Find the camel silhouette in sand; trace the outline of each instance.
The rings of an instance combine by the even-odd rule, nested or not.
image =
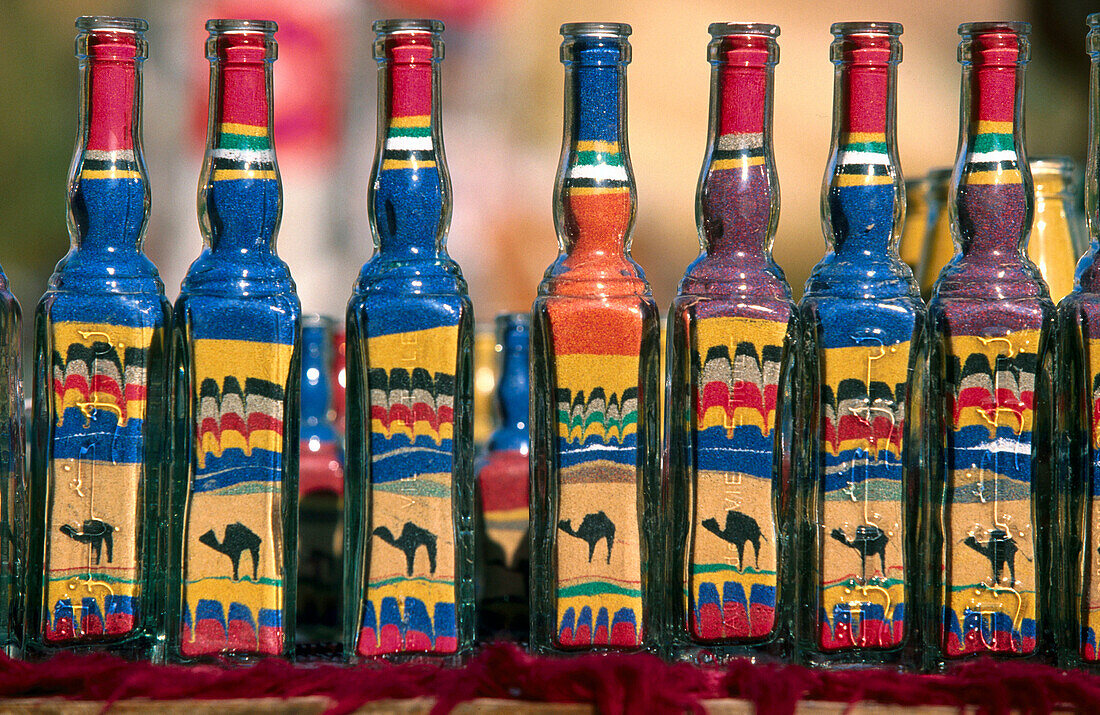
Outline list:
[[[372,533],[386,543],[404,552],[407,566],[407,575],[412,577],[416,552],[422,546],[426,549],[430,566],[430,573],[434,574],[436,570],[437,546],[437,536],[425,529],[410,522],[405,522],[399,536],[395,538],[391,530],[387,527],[377,527]]]
[[[735,546],[738,553],[738,570],[744,570],[744,548],[747,543],[751,543],[754,548],[754,559],[756,568],[759,569],[759,558],[760,541],[763,537],[758,523],[751,517],[741,512],[734,510],[728,510],[724,527],[720,529],[718,521],[712,517],[701,521],[701,526],[723,540]]]
[[[876,554],[880,556],[881,570],[884,577],[886,573],[885,554],[886,546],[889,542],[889,538],[881,528],[875,525],[861,524],[856,529],[856,533],[854,539],[849,539],[842,529],[836,527],[831,533],[831,537],[859,553],[861,558],[861,578],[866,581],[866,559]]]
[[[991,569],[995,584],[1000,584],[1002,572],[1006,562],[1009,568],[1012,584],[1016,583],[1014,563],[1018,547],[1016,543],[1004,529],[995,529],[989,532],[989,541],[981,544],[973,535],[967,537],[963,543],[985,557],[990,561]]]
[[[115,527],[99,519],[86,519],[82,525],[81,531],[77,531],[75,527],[65,524],[60,527],[61,533],[80,543],[89,544],[94,554],[94,562],[97,566],[101,561],[102,549],[105,543],[107,550],[107,563],[113,562],[113,534]]]
[[[251,553],[253,568],[253,580],[258,580],[258,572],[259,552],[262,541],[260,537],[239,521],[225,526],[224,537],[220,543],[217,539],[214,530],[210,530],[199,536],[199,542],[204,544],[215,550],[228,556],[231,561],[233,570],[232,581],[239,581],[239,566],[242,553],[247,550]]]
[[[607,563],[610,564],[610,558],[615,536],[615,525],[603,510],[585,515],[579,528],[573,530],[570,519],[560,520],[558,527],[567,534],[585,541],[589,547],[589,555],[588,560],[591,564],[596,545],[602,540],[607,540]]]

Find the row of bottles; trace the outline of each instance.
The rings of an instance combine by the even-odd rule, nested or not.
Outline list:
[[[445,250],[452,205],[440,123],[441,22],[400,20],[376,22],[380,129],[367,203],[376,250],[355,282],[346,320],[346,462],[327,419],[328,323],[302,315],[289,270],[274,251],[282,194],[271,128],[275,23],[212,19],[206,48],[211,67],[208,145],[200,180],[199,215],[204,244],[173,308],[142,246],[150,199],[141,148],[141,63],[146,54],[143,20],[80,18],[77,46],[81,70],[81,122],[69,193],[72,251],[60,262],[36,314],[30,480],[23,480],[18,305],[4,292],[4,475],[6,637],[32,654],[85,646],[172,660],[293,654],[297,594],[299,463],[312,465],[306,491],[343,496],[342,634],[347,657],[461,657],[474,645],[475,619],[484,634],[523,632],[524,592],[530,590],[529,640],[534,651],[657,650],[682,659],[758,655],[829,663],[942,664],[977,652],[1046,658],[1055,640],[1066,659],[1095,660],[1095,547],[1094,366],[1088,337],[1097,236],[1098,110],[1093,106],[1087,188],[1092,249],[1079,264],[1077,286],[1056,311],[1040,272],[1024,253],[1034,206],[1022,124],[1026,23],[974,23],[961,26],[962,122],[947,211],[956,247],[927,303],[897,251],[906,202],[895,142],[895,85],[902,27],[887,22],[834,25],[835,93],[832,148],[821,196],[827,249],[797,305],[770,249],[780,209],[770,130],[778,27],[760,24],[712,24],[710,139],[697,193],[701,256],[689,266],[668,315],[666,381],[661,389],[659,311],[629,250],[636,200],[625,124],[629,25],[594,23],[564,25],[565,133],[553,203],[561,255],[547,270],[530,316],[501,319],[500,426],[473,470],[473,312],[461,271]],[[1093,105],[1100,101],[1100,13],[1089,18]]]

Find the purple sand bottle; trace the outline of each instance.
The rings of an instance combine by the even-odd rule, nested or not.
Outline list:
[[[797,433],[803,441],[796,449],[799,508],[799,595],[797,659],[823,665],[903,664],[912,657],[916,566],[912,553],[916,524],[916,469],[919,442],[913,433],[914,397],[910,387],[924,320],[924,307],[910,269],[900,260],[897,249],[904,213],[904,185],[897,156],[895,113],[896,71],[901,58],[900,23],[840,23],[832,25],[831,57],[835,65],[833,147],[822,190],[822,209],[829,250],[810,275],[800,306],[803,336],[799,344]]]
[[[458,660],[472,649],[474,634],[474,578],[472,400],[473,310],[460,268],[445,250],[452,205],[442,134],[440,90],[444,24],[435,20],[390,20],[375,22],[374,54],[379,71],[377,152],[368,195],[368,213],[376,250],[362,269],[347,309],[347,429],[349,450],[345,498],[345,553],[344,620],[345,653],[350,659],[371,658]]]
[[[78,142],[69,178],[69,222],[71,250],[59,263],[36,312],[35,342],[34,441],[30,498],[25,644],[28,652],[45,654],[57,648],[105,649],[136,658],[155,657],[159,641],[161,604],[156,590],[162,576],[158,553],[166,420],[166,332],[171,313],[156,268],[142,252],[150,199],[141,138],[141,65],[147,53],[144,19],[83,17],[77,21],[81,84]]]
[[[1049,555],[1047,525],[1051,484],[1052,422],[1050,339],[1054,308],[1040,273],[1025,253],[1032,217],[1032,181],[1025,152],[1023,128],[1024,68],[1029,56],[1028,23],[1001,22],[961,24],[959,58],[962,64],[961,135],[948,203],[957,252],[938,277],[928,309],[927,401],[925,407],[926,474],[923,499],[925,529],[921,540],[927,581],[924,593],[924,665],[935,670],[976,655],[1035,659],[1047,651],[1049,639],[1046,574]]]
[[[204,247],[184,278],[173,321],[173,478],[167,624],[170,659],[185,661],[224,659],[247,662],[268,656],[292,657],[294,651],[297,544],[301,308],[289,269],[274,250],[281,215],[282,193],[274,146],[272,69],[277,53],[275,22],[256,20],[209,20],[206,53],[211,65],[207,150],[199,185],[199,215]]]
[[[1058,466],[1051,531],[1058,547],[1051,565],[1051,607],[1057,626],[1055,633],[1058,660],[1061,665],[1085,664],[1094,668],[1100,664],[1097,636],[1100,631],[1100,184],[1100,12],[1088,16],[1087,52],[1091,57],[1088,154],[1085,169],[1085,215],[1090,241],[1089,250],[1077,265],[1074,289],[1059,305],[1056,349]]]
[[[529,373],[530,315],[526,313],[510,313],[497,316],[495,352],[500,354],[495,393],[499,425],[490,437],[486,451],[476,464],[476,483],[480,522],[477,532],[480,562],[478,608],[479,632],[483,641],[504,637],[520,642],[527,642],[529,614],[528,580],[529,576]]]
[[[629,25],[616,23],[571,23],[562,26],[561,59],[565,67],[565,129],[553,204],[560,254],[546,271],[532,310],[531,433],[531,646],[541,652],[656,649],[658,619],[660,458],[659,435],[659,315],[643,272],[629,252],[637,195],[626,142],[626,66],[630,60]]]
[[[725,655],[788,655],[793,597],[788,524],[793,516],[789,469],[783,458],[790,448],[789,352],[797,335],[797,318],[788,282],[770,254],[779,212],[779,194],[771,141],[772,79],[779,52],[775,25],[712,23],[707,55],[712,67],[709,141],[697,195],[697,217],[701,254],[687,269],[669,313],[666,424],[668,440],[665,564],[665,639],[675,657],[704,660]]]

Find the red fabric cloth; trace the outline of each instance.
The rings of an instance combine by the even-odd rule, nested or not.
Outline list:
[[[436,698],[435,712],[444,713],[461,701],[480,697],[549,702],[591,703],[602,713],[650,712],[703,712],[702,700],[716,698],[742,698],[754,702],[762,712],[793,713],[796,702],[808,699],[847,702],[867,700],[900,705],[933,704],[953,706],[973,705],[988,713],[1029,712],[1044,713],[1058,707],[1090,712],[1100,703],[1100,676],[1025,663],[978,661],[963,664],[948,675],[920,675],[881,670],[827,671],[780,665],[754,665],[741,661],[714,668],[666,663],[651,655],[588,655],[569,658],[532,657],[511,644],[487,646],[461,669],[429,664],[368,664],[352,667],[329,664],[290,664],[274,658],[249,667],[167,666],[128,662],[112,656],[62,653],[38,663],[0,658],[0,697],[56,697],[110,702],[126,698],[195,699],[326,696],[334,701],[333,713],[348,713],[367,701],[427,696]]]

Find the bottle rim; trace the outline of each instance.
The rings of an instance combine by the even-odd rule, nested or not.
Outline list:
[[[240,19],[209,19],[206,24],[206,30],[212,34],[218,34],[238,32],[257,32],[267,34],[275,33],[278,29],[277,22],[270,20]]]
[[[1085,20],[1086,24],[1091,28],[1096,29],[1100,29],[1100,12],[1095,12],[1087,15]]]
[[[1047,174],[1071,174],[1076,170],[1076,165],[1072,158],[1065,156],[1039,156],[1029,159],[1029,166],[1033,175],[1038,173]]]
[[[1007,33],[1025,36],[1031,33],[1031,24],[1024,21],[985,21],[981,22],[971,22],[960,24],[958,28],[958,35],[968,36],[992,33]]]
[[[900,36],[903,32],[903,25],[897,22],[881,21],[848,21],[833,23],[830,28],[831,34],[838,36],[858,34],[879,34],[893,36]]]
[[[574,22],[563,24],[560,28],[560,34],[567,37],[580,36],[608,37],[623,38],[630,36],[632,32],[631,26],[626,23],[592,22]]]
[[[755,35],[774,38],[780,36],[780,29],[778,25],[766,23],[715,22],[708,26],[708,32],[714,39],[734,35]]]
[[[76,28],[82,31],[91,31],[106,30],[142,33],[149,29],[149,25],[146,19],[130,17],[102,16],[95,15],[91,16],[80,16],[75,23]]]
[[[391,19],[376,20],[372,25],[372,30],[379,35],[403,32],[426,32],[438,34],[444,32],[445,26],[442,21],[435,19],[427,19],[395,18]]]

